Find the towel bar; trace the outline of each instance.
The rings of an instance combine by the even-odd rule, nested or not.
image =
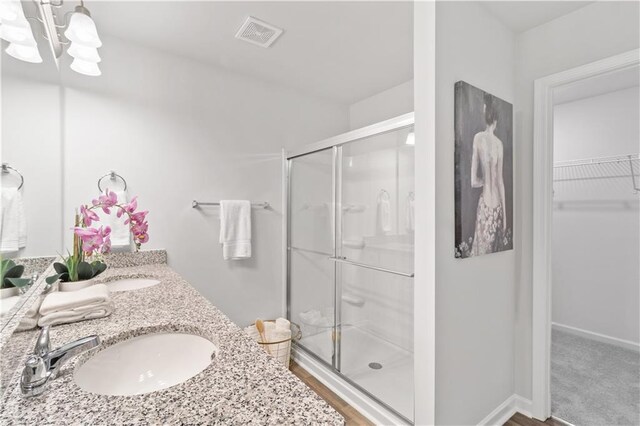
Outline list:
[[[219,206],[221,202],[201,202],[193,199],[192,204],[192,208],[197,208],[201,206]],[[261,203],[251,203],[252,208],[253,207],[266,209],[270,208],[270,203],[268,202],[265,202]]]

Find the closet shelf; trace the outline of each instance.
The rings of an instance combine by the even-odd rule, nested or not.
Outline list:
[[[558,162],[554,164],[553,182],[584,181],[591,180],[628,178],[632,189],[637,193],[640,189],[640,154],[630,154],[618,156],[593,158],[587,159]]]

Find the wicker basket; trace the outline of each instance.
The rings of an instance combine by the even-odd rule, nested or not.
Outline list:
[[[267,353],[271,355],[288,368],[290,364],[291,354],[291,343],[297,341],[301,338],[301,331],[299,326],[291,321],[290,325],[291,333],[291,338],[279,341],[269,342],[262,342],[259,336],[257,338],[257,342]],[[265,322],[275,323],[275,320],[265,320]],[[255,328],[255,322],[253,325]]]

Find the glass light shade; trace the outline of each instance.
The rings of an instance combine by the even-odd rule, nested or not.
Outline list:
[[[77,43],[82,46],[96,48],[101,47],[102,43],[98,35],[95,24],[91,17],[83,13],[76,12],[71,15],[68,27],[64,34],[68,40]]]
[[[0,0],[0,22],[3,24],[11,24],[16,21],[20,17],[24,18],[24,13],[20,4],[18,1]]]
[[[80,45],[76,43],[72,42],[68,48],[67,53],[73,58],[88,62],[97,63],[101,61],[101,59],[98,53],[96,48],[88,47]]]
[[[17,44],[25,46],[35,47],[37,44],[34,37],[30,26],[28,25],[25,27],[21,27],[6,25],[2,25],[0,28],[0,38],[1,38],[13,44]]]
[[[11,43],[5,51],[9,55],[20,60],[32,63],[42,63],[42,59],[39,53],[37,46],[27,46],[16,44]]]
[[[89,76],[100,76],[101,72],[97,64],[93,62],[84,61],[80,59],[74,59],[70,67],[73,70],[81,74]]]
[[[407,136],[405,141],[406,145],[415,145],[415,134],[412,130]]]

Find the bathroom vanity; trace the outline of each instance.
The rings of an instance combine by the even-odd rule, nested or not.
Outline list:
[[[109,269],[95,281],[103,283],[126,279],[141,278],[160,282],[149,287],[111,293],[116,311],[109,317],[52,327],[49,334],[52,348],[95,334],[100,337],[101,343],[99,347],[69,360],[62,368],[59,376],[47,384],[47,388],[40,396],[26,397],[21,394],[20,379],[26,357],[32,352],[40,329],[11,333],[10,325],[3,330],[2,358],[11,357],[16,360],[9,375],[3,374],[2,410],[0,420],[2,424],[240,424],[344,424],[344,419],[324,401],[272,357],[166,264],[166,252],[159,250],[130,254],[114,254],[108,257]],[[210,364],[201,372],[181,383],[165,389],[137,395],[106,395],[84,391],[79,385],[76,373],[89,359],[121,342],[153,333],[176,333],[201,337],[215,345]],[[126,364],[131,358],[122,357],[115,362]],[[153,353],[147,354],[151,361]]]

